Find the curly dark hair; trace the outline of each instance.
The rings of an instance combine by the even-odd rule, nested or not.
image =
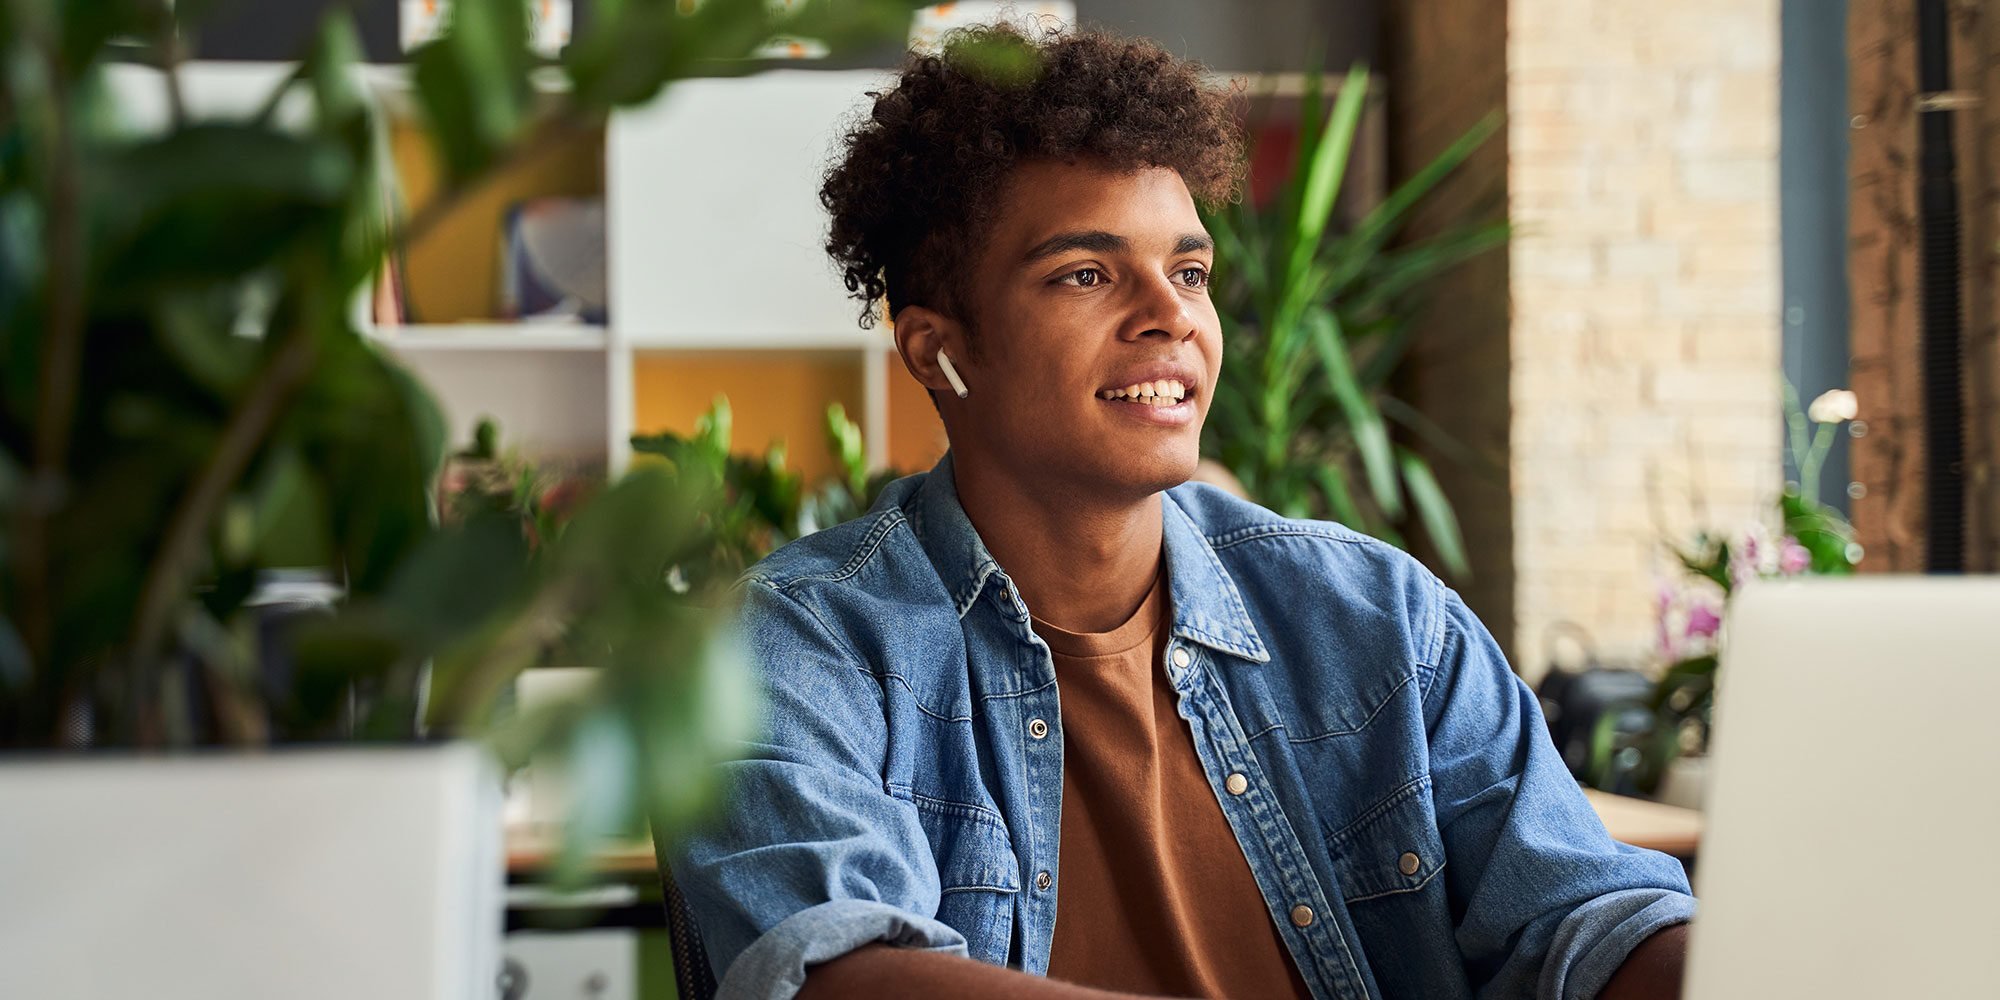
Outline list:
[[[862,302],[861,324],[870,327],[885,296],[890,317],[907,304],[920,303],[966,320],[957,282],[974,262],[999,192],[1015,164],[1032,160],[1087,161],[1120,170],[1162,166],[1177,171],[1197,199],[1212,206],[1235,198],[1242,168],[1243,134],[1226,88],[1209,83],[1202,65],[1171,56],[1154,43],[1092,31],[1035,38],[1005,24],[953,32],[940,55],[911,56],[892,89],[872,94],[873,109],[853,122],[844,135],[845,157],[826,174],[820,195],[832,218],[826,249],[842,269],[847,289]]]

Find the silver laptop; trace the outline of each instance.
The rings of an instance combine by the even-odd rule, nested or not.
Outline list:
[[[1721,675],[1705,834],[1696,871],[1699,902],[1686,996],[1693,1000],[1732,998],[2000,998],[2000,578],[1885,577],[1768,583],[1745,590],[1732,607]]]

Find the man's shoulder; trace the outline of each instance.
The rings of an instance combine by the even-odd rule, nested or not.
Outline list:
[[[896,607],[911,611],[930,603],[950,607],[950,600],[938,578],[937,571],[912,528],[900,491],[895,489],[865,515],[799,538],[775,550],[745,573],[744,584],[769,588],[824,613],[844,618],[854,614],[887,613]]]
[[[745,573],[745,580],[781,590],[790,590],[817,584],[838,584],[855,576],[905,522],[900,508],[891,507],[872,511],[857,518],[815,532],[783,545],[766,556]]]
[[[1395,546],[1333,521],[1291,518],[1207,484],[1190,483],[1169,491],[1169,496],[1226,564],[1251,561],[1268,566],[1276,564],[1291,572],[1326,577],[1357,585],[1394,583],[1426,590],[1437,584],[1436,579],[1418,560]]]
[[[1394,664],[1437,664],[1443,652],[1456,594],[1417,559],[1396,546],[1333,522],[1286,517],[1208,485],[1187,485],[1171,492],[1171,497],[1201,533],[1273,649],[1282,657],[1289,643],[1302,662],[1317,662],[1315,650],[1336,648],[1398,652],[1364,661],[1386,670]]]
[[[818,651],[822,664],[856,667],[879,678],[896,675],[918,700],[949,719],[970,713],[961,693],[941,690],[911,665],[945,658],[962,641],[957,610],[905,509],[892,497],[863,516],[811,534],[779,548],[744,574],[743,586],[749,589],[736,620],[763,657],[782,657],[788,669],[766,673],[770,683],[781,686],[812,685],[821,674],[801,667]]]

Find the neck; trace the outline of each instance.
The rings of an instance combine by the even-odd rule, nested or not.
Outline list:
[[[988,550],[1014,582],[1031,612],[1043,621],[1069,631],[1087,633],[1108,631],[1126,622],[1150,592],[1162,564],[1162,499],[1157,492],[1135,501],[1110,502],[1047,489],[1046,479],[1036,483],[1042,489],[1028,489],[1017,479],[975,463],[956,462],[953,479],[961,504]]]

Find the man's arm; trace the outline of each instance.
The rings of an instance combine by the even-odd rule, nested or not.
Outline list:
[[[1677,1000],[1681,996],[1687,950],[1688,924],[1677,924],[1655,933],[1631,952],[1600,995],[1600,1000]]]
[[[1513,674],[1496,642],[1454,593],[1437,583],[1443,606],[1423,692],[1433,799],[1449,865],[1444,869],[1457,921],[1456,936],[1470,980],[1481,997],[1537,996],[1577,1000],[1597,997],[1623,968],[1628,982],[1652,975],[1654,952],[1636,954],[1650,938],[1693,917],[1694,903],[1682,866],[1667,856],[1612,841],[1556,752],[1532,692]],[[1671,937],[1654,948],[1671,948]]]
[[[1133,1000],[1135,995],[1109,992],[1046,978],[945,953],[909,950],[873,944],[809,969],[798,1000],[872,1000],[888,994],[915,996],[948,996],[960,1000]]]
[[[763,735],[742,747],[742,758],[721,765],[729,796],[709,822],[677,839],[667,859],[703,937],[724,998],[788,999],[803,986],[807,971],[871,943],[889,943],[906,951],[967,952],[961,932],[936,919],[942,885],[913,804],[889,795],[883,784],[888,738],[878,688],[849,651],[804,604],[766,584],[751,581],[742,590],[741,638],[758,666],[763,690]]]

